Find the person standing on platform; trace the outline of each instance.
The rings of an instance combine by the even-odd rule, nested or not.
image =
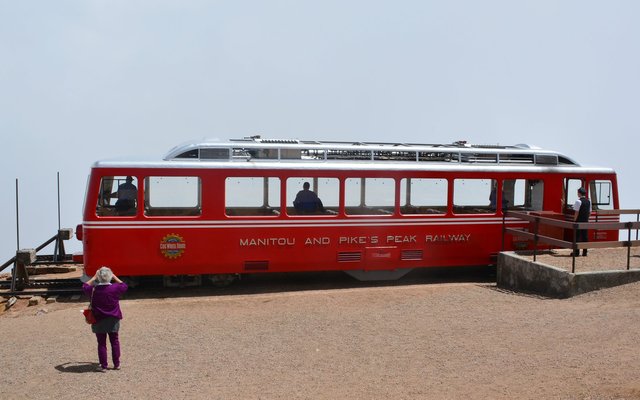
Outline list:
[[[586,196],[587,193],[585,188],[581,187],[577,190],[579,198],[576,201],[573,206],[574,214],[574,221],[580,223],[589,221],[591,210],[591,202]],[[578,229],[576,232],[576,242],[588,242],[588,229]],[[582,252],[582,256],[587,256],[588,251],[585,247]],[[576,256],[580,256],[579,249],[575,249],[573,255]]]

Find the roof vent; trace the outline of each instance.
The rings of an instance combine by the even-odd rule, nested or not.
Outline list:
[[[259,140],[260,143],[275,144],[295,144],[299,143],[299,141],[294,139],[263,139]]]

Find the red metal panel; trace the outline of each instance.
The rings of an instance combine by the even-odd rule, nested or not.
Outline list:
[[[400,252],[398,248],[394,246],[382,246],[380,247],[369,247],[365,248],[365,261],[364,270],[379,270],[392,269],[395,261],[396,264],[396,268],[399,261],[399,254]]]
[[[109,265],[118,275],[162,275],[297,271],[362,269],[367,270],[385,270],[439,266],[485,265],[492,263],[491,255],[502,249],[502,217],[499,211],[494,214],[453,215],[450,200],[447,214],[437,215],[400,215],[397,203],[394,215],[344,215],[344,178],[356,176],[382,176],[396,179],[396,204],[399,200],[397,181],[406,176],[443,178],[451,180],[458,177],[508,179],[545,179],[544,211],[561,212],[562,180],[566,175],[542,172],[533,174],[500,173],[446,172],[399,170],[389,172],[336,170],[319,172],[318,176],[340,178],[340,210],[338,215],[288,217],[285,212],[273,217],[250,216],[230,217],[225,215],[225,180],[227,176],[279,176],[283,181],[290,176],[311,176],[314,172],[280,169],[255,171],[251,169],[183,169],[133,168],[127,169],[95,169],[90,179],[85,205],[82,235],[85,265],[89,275],[102,265]],[[146,217],[141,209],[135,217],[96,217],[96,206],[101,176],[118,176],[134,175],[142,186],[146,176],[200,176],[202,183],[202,215],[193,217]],[[588,175],[589,179],[608,179],[613,182],[615,207],[619,207],[615,175]],[[593,235],[594,240],[612,239],[614,231]],[[139,189],[139,205],[144,203],[144,186]],[[284,189],[281,194],[281,208],[287,207]],[[449,184],[449,200],[452,196],[453,185]],[[512,243],[507,241],[506,250],[512,249]],[[509,227],[527,227],[525,223]]]

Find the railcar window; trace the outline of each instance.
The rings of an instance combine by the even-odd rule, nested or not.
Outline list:
[[[229,149],[205,148],[201,148],[199,158],[205,160],[229,160]]]
[[[590,188],[589,192],[591,201],[594,209],[607,210],[612,210],[614,207],[613,195],[612,190],[612,181],[605,181],[599,180],[597,181],[592,181],[590,184]]]
[[[198,149],[193,149],[180,154],[174,158],[183,159],[197,159],[200,157]]]
[[[400,201],[402,214],[443,214],[447,212],[447,201],[448,183],[446,179],[403,178],[400,183]]]
[[[279,178],[273,177],[227,177],[225,184],[225,207],[227,216],[279,216],[281,211],[280,190],[281,183]]]
[[[335,178],[309,177],[291,177],[286,180],[287,208],[288,215],[337,215],[339,208],[339,180]],[[304,188],[308,185],[308,189]]]
[[[145,207],[145,215],[150,216],[196,216],[201,215],[201,185],[200,178],[196,177],[153,176],[145,178],[145,191],[144,195]]]
[[[283,159],[301,159],[301,150],[297,149],[280,149],[280,158]]]
[[[526,210],[543,210],[544,186],[544,182],[539,180],[513,179],[515,180],[505,180],[503,183],[502,194],[502,204],[504,208]]]
[[[578,200],[578,196],[577,191],[580,187],[583,187],[583,181],[580,179],[574,179],[566,178],[564,184],[564,193],[565,211],[573,213],[572,205]]]
[[[345,212],[350,215],[390,215],[394,213],[395,201],[395,181],[391,178],[348,178],[345,182]]]
[[[495,213],[496,209],[496,193],[497,181],[490,179],[454,179],[454,193],[453,200],[455,213],[462,214]]]
[[[327,155],[327,150],[325,149],[302,149],[301,152],[301,159],[308,160],[325,160],[325,159]]]
[[[101,179],[100,191],[96,208],[96,212],[97,216],[134,216],[137,212],[137,178],[133,176],[106,176]]]

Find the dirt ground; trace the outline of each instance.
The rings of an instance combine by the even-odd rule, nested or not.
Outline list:
[[[640,399],[640,282],[559,300],[498,290],[490,275],[458,273],[446,275],[420,273],[393,284],[364,284],[336,274],[309,274],[247,278],[226,289],[205,288],[164,290],[138,289],[130,292],[122,302],[124,317],[121,328],[122,370],[98,373],[95,339],[79,313],[87,301],[64,301],[27,307],[24,299],[0,316],[1,348],[0,398],[5,399],[56,399],[90,397],[117,399],[341,399]],[[596,249],[589,257],[576,260],[577,270],[610,266],[618,254]],[[572,261],[567,254],[555,253],[543,255],[558,264]]]
[[[627,248],[590,249],[586,257],[579,256],[575,258],[575,273],[617,270],[626,270],[628,260],[630,269],[640,269],[640,248],[634,247],[627,255]],[[572,270],[572,250],[562,249],[555,249],[550,251],[542,252],[536,255],[536,262],[542,263],[570,271]],[[528,258],[533,259],[533,256],[529,254]]]

